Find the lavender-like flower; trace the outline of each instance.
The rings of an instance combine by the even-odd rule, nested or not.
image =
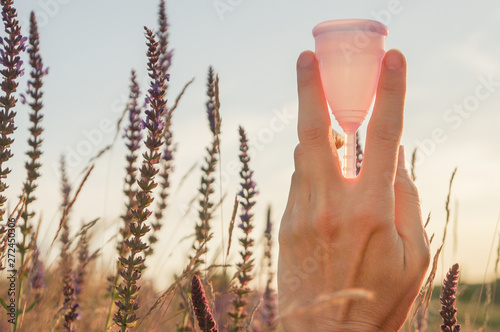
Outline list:
[[[137,164],[138,152],[142,138],[141,130],[142,126],[140,116],[142,108],[139,106],[138,101],[140,93],[140,89],[137,80],[135,70],[131,70],[131,79],[129,101],[127,105],[128,117],[128,125],[125,129],[124,136],[126,140],[126,146],[128,150],[128,154],[125,159],[127,163],[124,190],[126,197],[125,210],[125,214],[121,216],[123,223],[120,233],[121,237],[117,245],[118,257],[126,257],[129,253],[129,247],[125,245],[124,241],[130,237],[130,225],[133,219],[133,215],[132,211],[138,206],[135,197],[138,191],[135,185],[137,181]],[[109,289],[111,301],[109,306],[105,329],[107,329],[111,316],[114,300],[115,291],[119,280],[120,261],[117,261],[117,274],[108,278],[111,284]]]
[[[38,296],[42,292],[45,287],[45,270],[43,261],[40,260],[39,255],[40,255],[39,250],[35,244],[33,254],[31,259],[32,261],[30,271],[29,279],[31,288]]]
[[[273,289],[272,284],[274,277],[274,273],[272,269],[273,264],[272,255],[273,242],[272,235],[273,224],[271,218],[271,207],[269,207],[267,213],[267,219],[266,228],[264,234],[265,241],[264,256],[265,261],[267,261],[267,273],[268,277],[265,290],[263,297],[263,301],[262,320],[268,331],[273,331],[277,329],[277,298],[276,291]]]
[[[248,287],[248,283],[253,279],[252,273],[254,258],[252,258],[252,248],[254,244],[254,240],[250,236],[254,226],[252,221],[253,217],[252,209],[255,204],[255,197],[258,193],[256,190],[256,183],[252,180],[253,172],[249,166],[250,158],[248,154],[248,140],[244,128],[239,126],[240,144],[240,160],[242,164],[242,168],[240,172],[240,176],[243,182],[241,184],[242,189],[238,194],[241,198],[240,202],[241,206],[241,211],[240,218],[241,222],[238,227],[243,230],[244,235],[238,240],[244,249],[240,252],[241,258],[241,262],[237,263],[239,287],[236,290],[236,297],[233,302],[234,309],[229,314],[233,321],[233,325],[230,331],[238,331],[240,322],[248,316],[245,310],[245,306],[249,303],[246,298],[251,291]]]
[[[158,185],[153,181],[158,171],[156,167],[160,160],[159,150],[162,144],[162,132],[164,124],[162,118],[162,114],[165,110],[166,105],[165,96],[165,79],[159,67],[159,45],[153,32],[145,27],[148,48],[147,55],[149,60],[148,65],[149,74],[152,79],[147,99],[149,103],[150,109],[145,111],[147,118],[142,124],[149,131],[145,143],[148,150],[143,154],[144,159],[141,169],[141,179],[137,182],[140,189],[136,195],[137,207],[132,210],[133,219],[130,225],[131,237],[123,242],[130,249],[128,257],[122,255],[118,258],[123,267],[120,273],[123,281],[116,289],[120,300],[115,302],[119,309],[114,316],[115,323],[125,332],[130,327],[135,326],[139,317],[136,312],[140,306],[137,299],[139,288],[136,283],[141,277],[145,259],[139,254],[147,249],[148,245],[141,240],[151,229],[144,223],[152,212],[146,209],[154,200],[150,193]]]
[[[199,213],[200,223],[195,225],[196,242],[194,249],[198,251],[203,245],[209,237],[211,228],[210,223],[212,217],[214,205],[210,198],[214,191],[214,185],[215,179],[214,174],[218,160],[219,145],[220,143],[219,139],[221,120],[219,111],[218,82],[218,77],[214,77],[214,70],[210,66],[208,76],[207,91],[208,99],[206,106],[210,129],[212,133],[212,142],[207,148],[208,157],[205,157],[205,165],[202,166],[202,176],[199,191],[202,197],[199,201],[200,207]]]
[[[173,169],[172,162],[175,149],[173,142],[171,127],[172,113],[173,109],[166,109],[164,116],[165,127],[164,132],[164,144],[162,148],[163,152],[160,166],[161,168],[159,175],[161,179],[160,186],[159,200],[154,214],[155,220],[151,222],[152,232],[148,239],[149,243],[149,247],[145,252],[145,256],[153,254],[153,246],[158,241],[156,233],[161,231],[163,214],[167,206],[168,190],[170,186],[169,176]],[[167,78],[169,69],[172,62],[173,51],[168,49],[169,39],[168,27],[169,27],[167,17],[165,0],[161,0],[158,13],[159,17],[159,30],[157,34],[159,43],[159,66],[163,77]],[[165,90],[168,91],[168,80],[165,78]]]
[[[63,326],[66,331],[74,331],[75,329],[74,322],[78,316],[77,309],[79,305],[76,301],[73,276],[73,258],[70,249],[71,243],[69,239],[70,230],[69,229],[68,220],[70,205],[70,198],[71,186],[67,177],[65,160],[62,156],[60,168],[61,174],[61,188],[63,199],[62,207],[63,219],[62,227],[63,227],[60,240],[62,245],[60,256],[60,270],[63,276],[62,280],[63,286],[63,296],[64,294],[63,306],[66,310],[64,317]]]
[[[24,222],[20,227],[22,235],[22,242],[17,245],[19,251],[21,255],[20,265],[23,266],[27,252],[30,251],[29,238],[32,233],[32,226],[28,221],[34,216],[34,212],[30,211],[30,205],[36,198],[33,193],[37,187],[36,181],[40,176],[39,169],[41,166],[39,159],[42,153],[40,149],[42,142],[41,135],[43,130],[40,124],[43,117],[41,111],[43,107],[42,98],[43,77],[48,73],[47,69],[43,67],[43,62],[39,51],[39,37],[36,17],[34,12],[31,12],[30,21],[29,47],[28,50],[30,67],[32,68],[28,82],[28,88],[26,93],[28,97],[27,103],[31,109],[29,119],[32,125],[29,129],[30,133],[28,144],[31,149],[27,152],[28,160],[25,164],[27,176],[23,186],[26,201],[22,217]],[[19,275],[19,281],[18,304],[22,299],[21,297],[23,288],[24,275]]]
[[[358,175],[361,169],[361,165],[363,160],[363,156],[364,156],[363,150],[359,142],[359,132],[360,131],[356,132],[356,175]]]
[[[64,316],[63,326],[66,331],[76,331],[75,322],[79,316],[77,309],[79,308],[79,304],[75,300],[75,291],[73,285],[73,277],[70,270],[65,270],[63,280],[63,293],[64,297],[63,306],[67,310]]]
[[[20,53],[25,50],[25,43],[27,38],[22,36],[16,10],[13,6],[14,0],[1,0],[2,10],[2,18],[6,35],[6,38],[0,38],[0,63],[3,68],[0,72],[3,77],[3,80],[0,85],[3,95],[0,96],[0,221],[2,221],[5,211],[3,207],[6,201],[6,197],[2,194],[8,186],[4,181],[7,176],[10,172],[10,168],[4,168],[4,163],[8,161],[13,155],[9,148],[15,139],[9,137],[14,133],[15,127],[14,120],[16,113],[12,110],[16,106],[17,100],[13,94],[17,91],[18,83],[16,80],[25,72],[22,68],[23,63],[20,59]]]
[[[30,18],[30,31],[28,52],[30,59],[29,63],[32,69],[28,83],[27,96],[30,98],[28,104],[32,111],[29,116],[30,121],[32,125],[29,129],[31,136],[28,140],[28,145],[32,148],[27,153],[29,160],[25,165],[27,172],[27,178],[24,184],[24,189],[26,197],[25,209],[22,215],[25,224],[21,228],[22,234],[24,235],[23,244],[20,248],[21,255],[24,256],[26,240],[27,235],[31,233],[32,227],[28,225],[28,219],[34,217],[34,212],[29,212],[29,204],[33,202],[36,198],[33,193],[37,187],[35,181],[40,176],[39,169],[41,165],[38,161],[42,153],[40,150],[42,140],[40,136],[44,129],[40,127],[40,122],[44,116],[40,112],[43,106],[42,101],[43,91],[42,93],[43,79],[48,70],[43,66],[43,62],[39,52],[39,37],[36,17],[33,11]],[[25,261],[22,258],[21,264]]]
[[[172,134],[170,127],[171,116],[168,116],[164,133],[164,138],[163,153],[161,161],[161,169],[159,176],[161,179],[160,185],[159,200],[154,214],[155,220],[151,223],[152,233],[148,239],[150,246],[145,252],[145,255],[151,255],[153,252],[153,246],[158,240],[155,234],[160,231],[162,226],[163,213],[167,206],[167,199],[169,195],[168,190],[170,187],[170,175],[173,169],[173,154],[175,150]]]
[[[191,297],[194,309],[199,326],[202,332],[218,332],[218,328],[209,306],[202,283],[200,279],[197,275],[194,275],[192,279]]]
[[[77,246],[78,254],[77,259],[78,257],[78,266],[75,272],[74,279],[74,286],[75,294],[77,297],[81,294],[85,281],[86,271],[86,267],[89,261],[89,249],[88,251],[89,242],[87,230],[85,229],[81,234]]]
[[[442,309],[440,313],[443,319],[443,323],[441,326],[441,332],[460,332],[461,326],[456,324],[457,323],[456,316],[457,310],[455,307],[457,289],[459,274],[459,264],[454,264],[447,274],[442,287],[442,293],[440,299],[442,305]]]
[[[206,104],[207,111],[207,115],[209,122],[210,129],[217,143],[220,143],[218,142],[221,126],[221,120],[219,111],[220,105],[219,106],[218,83],[218,77],[214,78],[214,71],[212,67],[209,67],[208,80],[207,87],[208,85],[207,95],[209,98]]]
[[[160,53],[159,64],[163,77],[167,77],[167,73],[172,63],[173,50],[168,49],[168,40],[169,36],[168,29],[169,26],[166,11],[166,4],[165,0],[160,0],[159,11],[158,10],[159,18],[159,30],[157,34],[158,36]]]
[[[140,89],[136,79],[136,74],[134,70],[131,71],[131,82],[128,108],[129,122],[128,126],[125,130],[126,145],[128,150],[128,154],[126,157],[127,164],[126,168],[127,174],[125,178],[125,187],[124,192],[127,198],[126,205],[126,213],[122,216],[123,226],[120,230],[121,240],[118,245],[118,254],[123,255],[128,253],[128,247],[124,245],[123,241],[129,238],[130,234],[130,224],[133,218],[132,211],[136,206],[135,196],[137,193],[137,189],[135,188],[137,168],[136,164],[141,140],[142,140],[141,129],[141,122],[140,118],[141,108],[138,104],[138,100],[140,93]]]

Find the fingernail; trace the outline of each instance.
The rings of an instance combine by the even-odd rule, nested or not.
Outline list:
[[[300,56],[298,62],[299,67],[304,68],[310,66],[314,61],[314,53],[310,52],[303,52]]]
[[[401,144],[399,148],[398,159],[398,167],[404,169],[405,167],[405,155],[404,146],[402,145]]]
[[[390,69],[394,69],[393,70],[402,68],[404,62],[403,57],[401,53],[397,51],[390,51],[388,52],[387,52],[385,57],[384,60],[385,65]]]

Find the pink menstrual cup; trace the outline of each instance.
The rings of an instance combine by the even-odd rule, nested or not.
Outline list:
[[[364,120],[374,99],[382,60],[385,53],[385,41],[389,31],[386,26],[377,21],[357,19],[347,19],[345,20],[335,20],[323,22],[314,27],[313,34],[315,41],[315,51],[319,64],[323,89],[332,112],[345,133],[344,177],[351,178],[356,176],[356,151],[355,134],[361,124]]]

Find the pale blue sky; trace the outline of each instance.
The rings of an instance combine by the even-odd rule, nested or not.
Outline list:
[[[260,192],[256,214],[257,232],[262,232],[266,205],[273,204],[276,226],[285,205],[293,163],[292,154],[296,143],[296,98],[295,60],[302,50],[315,49],[311,31],[315,24],[328,19],[363,18],[380,20],[389,27],[387,48],[398,48],[406,55],[408,64],[408,88],[403,143],[409,156],[414,147],[420,147],[417,185],[420,189],[424,216],[433,211],[429,231],[436,234],[433,252],[441,238],[445,217],[444,208],[449,178],[454,168],[458,168],[452,199],[452,211],[458,201],[458,253],[453,257],[451,228],[443,265],[450,266],[457,261],[463,266],[463,277],[479,280],[483,275],[496,221],[500,210],[500,156],[497,149],[500,138],[500,36],[500,4],[492,1],[374,1],[218,0],[176,0],[167,2],[170,27],[170,44],[174,51],[169,97],[171,103],[186,81],[195,76],[195,82],[188,90],[174,117],[174,133],[178,148],[175,158],[176,169],[171,185],[176,188],[183,173],[196,162],[201,162],[209,136],[204,110],[206,73],[209,65],[213,65],[220,75],[222,126],[222,167],[225,179],[223,190],[228,196],[223,212],[224,228],[228,225],[233,197],[238,185],[238,175],[230,170],[237,159],[237,128],[240,123],[245,126],[257,151],[252,162]],[[36,10],[40,23],[41,49],[45,64],[51,69],[45,85],[43,177],[39,185],[37,209],[43,211],[42,239],[52,240],[59,217],[57,209],[60,200],[57,163],[62,152],[70,153],[71,176],[75,181],[89,158],[112,140],[115,131],[100,127],[117,120],[128,91],[130,69],[136,68],[140,80],[146,79],[144,25],[156,29],[158,1],[106,0],[17,0],[16,5],[22,18],[26,23],[30,10]],[[72,214],[73,225],[103,216],[94,245],[103,245],[116,232],[117,216],[123,211],[122,188],[125,150],[120,142],[113,150],[99,161]],[[164,260],[164,256],[171,254],[183,258],[188,251],[190,239],[177,246],[178,239],[191,233],[197,216],[194,212],[179,222],[183,207],[197,189],[200,172],[196,170],[184,186],[173,195],[162,235],[163,258],[154,263],[154,274],[180,272],[179,259]],[[13,149],[15,156],[8,164],[14,170],[8,180],[10,199],[18,195],[25,172],[23,166],[27,135],[27,113],[25,107],[18,107],[16,139]],[[220,213],[213,226],[220,235]],[[105,250],[113,254],[113,243],[106,245]],[[221,237],[215,237],[213,246],[221,244]],[[104,258],[99,261],[105,268],[109,265]]]

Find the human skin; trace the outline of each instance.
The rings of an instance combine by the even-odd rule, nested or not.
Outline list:
[[[294,152],[295,170],[292,176],[290,191],[279,233],[280,248],[278,274],[279,304],[283,327],[288,331],[398,331],[404,323],[421,286],[430,261],[429,241],[423,226],[418,192],[404,166],[404,149],[399,145],[403,129],[404,102],[406,87],[406,60],[398,50],[389,50],[383,60],[374,109],[368,126],[363,164],[358,177],[351,179],[344,178],[332,135],[329,112],[322,88],[317,59],[312,51],[304,51],[297,60],[297,74],[299,105],[298,131],[299,143]],[[320,302],[326,297],[339,297],[343,300]]]

